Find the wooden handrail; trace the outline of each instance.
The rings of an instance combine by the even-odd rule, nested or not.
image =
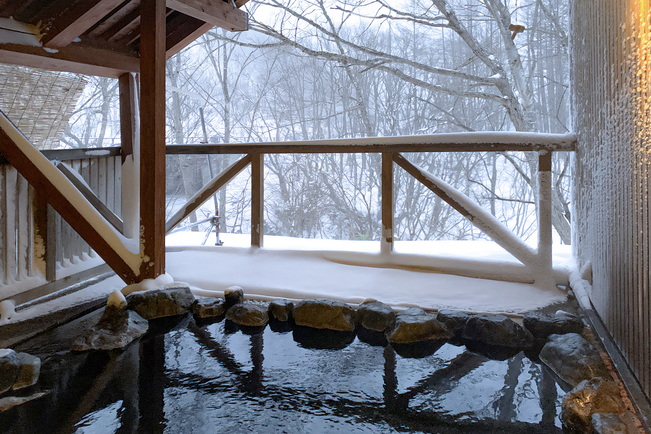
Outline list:
[[[262,154],[301,153],[370,153],[393,152],[495,152],[518,151],[574,151],[577,137],[573,134],[549,134],[502,132],[484,132],[482,133],[461,133],[413,136],[361,138],[302,141],[225,144],[203,144],[167,145],[166,150],[167,155],[190,154]]]

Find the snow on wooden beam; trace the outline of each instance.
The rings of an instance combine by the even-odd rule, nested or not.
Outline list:
[[[248,30],[248,16],[245,12],[222,0],[167,0],[167,6],[184,14],[227,30],[234,31],[244,31]]]
[[[122,238],[102,216],[90,204],[60,171],[56,169],[50,161],[31,145],[28,141],[6,117],[0,111],[0,149],[3,155],[34,188],[40,194],[44,195],[52,206],[73,228],[126,283],[136,282],[140,258],[137,253],[133,253],[126,247]]]
[[[141,127],[140,146],[140,207],[141,247],[144,256],[140,271],[140,279],[155,278],[165,272],[165,151],[165,113],[166,5],[164,0],[143,0],[140,7],[141,15],[141,68],[140,123]]]
[[[186,218],[200,207],[204,203],[208,200],[220,189],[229,182],[250,164],[252,159],[250,154],[232,164],[223,172],[214,178],[188,200],[186,204],[182,207],[167,221],[165,230],[167,234],[171,231]]]
[[[267,142],[226,144],[199,144],[177,145],[168,147],[167,154],[242,154],[250,152],[255,153],[333,153],[396,152],[494,152],[517,151],[573,151],[576,144],[576,136],[572,134],[551,134],[508,132],[473,132],[469,133],[453,133],[411,136],[313,140],[307,141]]]
[[[67,46],[106,16],[110,12],[121,4],[123,0],[87,0],[77,2],[74,6],[69,8],[62,14],[57,17],[53,22],[48,24],[48,28],[44,33],[42,40],[45,47],[52,48],[59,48]]]
[[[401,167],[465,217],[475,226],[487,235],[494,241],[526,266],[533,272],[539,269],[536,253],[510,230],[492,215],[477,205],[469,198],[448,184],[424,170],[414,165],[399,154],[394,154],[394,161]]]

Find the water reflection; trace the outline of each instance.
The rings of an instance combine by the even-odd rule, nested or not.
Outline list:
[[[58,352],[45,356],[41,382],[24,394],[31,394],[37,389],[51,391],[45,397],[0,414],[0,427],[10,433],[75,432],[113,433],[242,432],[398,432],[481,433],[502,431],[510,433],[546,433],[561,432],[557,414],[560,406],[559,387],[550,372],[521,352],[504,359],[504,354],[491,349],[466,347],[434,342],[419,346],[394,348],[366,335],[363,342],[352,333],[318,333],[310,329],[279,327],[244,331],[226,321],[196,323],[191,317],[158,323],[150,334],[123,351],[79,354]],[[28,342],[21,350],[30,350]]]

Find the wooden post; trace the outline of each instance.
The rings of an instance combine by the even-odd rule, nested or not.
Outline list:
[[[382,191],[381,195],[382,201],[382,222],[381,253],[389,253],[393,251],[394,222],[393,224],[394,211],[393,156],[391,152],[384,152],[382,155]]]
[[[141,126],[140,147],[140,236],[143,258],[138,279],[155,278],[165,272],[165,98],[165,75],[166,15],[166,0],[142,0],[140,8],[141,14],[141,42],[140,46],[141,80],[140,115]]]
[[[35,190],[34,199],[34,219],[37,234],[40,236],[43,243],[44,252],[43,261],[45,268],[45,277],[48,282],[52,282],[56,280],[57,246],[57,239],[61,236],[57,232],[57,226],[56,222],[57,216],[56,212],[53,207],[47,203],[47,198],[44,194],[40,193]]]
[[[251,172],[252,170],[251,183],[251,245],[257,247],[263,247],[264,223],[263,210],[264,212],[264,154],[253,154],[252,159]]]
[[[121,200],[120,213],[123,223],[123,234],[128,238],[139,237],[140,213],[139,195],[132,192],[139,192],[140,178],[140,152],[139,135],[140,131],[138,113],[139,106],[138,101],[138,91],[137,80],[134,74],[128,73],[119,77],[120,122],[121,142],[121,157],[122,161],[121,172]]]
[[[552,268],[552,181],[551,177],[552,161],[552,151],[539,151],[539,157],[538,180],[538,249],[537,253],[542,272],[551,274]]]

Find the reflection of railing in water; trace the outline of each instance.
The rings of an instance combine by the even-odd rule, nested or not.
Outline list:
[[[121,428],[116,432],[173,432],[181,424],[196,421],[195,432],[213,432],[216,426],[203,426],[208,420],[230,418],[226,426],[244,415],[251,416],[246,409],[250,404],[264,421],[266,416],[282,423],[284,414],[297,415],[296,419],[322,418],[346,426],[357,422],[370,431],[381,432],[388,426],[398,430],[456,433],[479,432],[530,433],[559,433],[557,414],[557,386],[550,372],[532,362],[526,364],[522,352],[505,362],[495,362],[483,355],[467,350],[449,352],[435,363],[399,365],[410,361],[397,355],[392,347],[367,347],[359,341],[353,351],[307,350],[298,343],[286,341],[287,348],[271,348],[269,341],[284,335],[270,330],[246,335],[223,322],[205,326],[187,317],[180,323],[163,320],[176,325],[166,334],[154,332],[119,352],[72,353],[52,359],[42,384],[52,392],[39,407],[26,407],[21,413],[23,421],[16,432],[72,432],[82,427],[104,428],[108,425]],[[484,368],[491,377],[494,367],[488,363],[505,363],[503,382],[491,380],[489,389],[482,395],[481,388],[469,398],[462,393],[459,399],[475,399],[481,414],[470,411],[448,411],[437,407],[436,400],[454,400],[455,389],[469,386],[462,380]],[[521,417],[517,406],[526,390],[536,391],[540,406]],[[317,382],[305,383],[292,377],[302,371],[302,379],[317,375]],[[220,342],[222,333],[237,339],[237,349],[227,342]],[[219,403],[228,401],[234,410],[221,411]],[[321,387],[320,380],[330,378],[337,385]],[[419,371],[418,380],[403,379],[405,372],[411,375]],[[411,370],[414,366],[431,367],[429,372]],[[414,384],[402,391],[398,388],[401,381]],[[288,357],[295,364],[285,369],[282,365]],[[12,414],[0,414],[0,424]],[[371,389],[365,389],[365,382],[375,382]],[[172,420],[181,416],[187,420]]]

